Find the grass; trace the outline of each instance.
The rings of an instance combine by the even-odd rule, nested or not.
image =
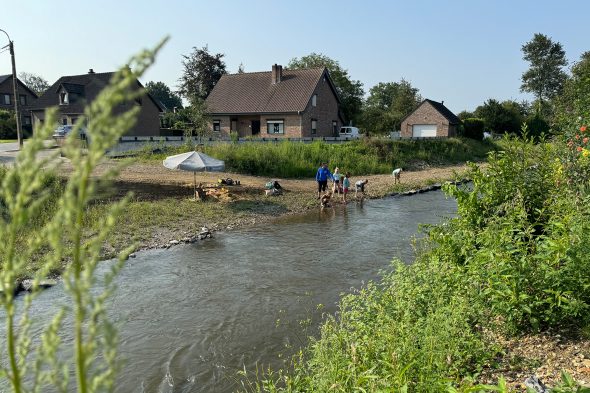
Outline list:
[[[225,161],[227,170],[238,173],[262,176],[273,176],[287,178],[298,178],[313,177],[319,164],[325,161],[329,163],[330,168],[339,167],[342,172],[349,172],[353,175],[386,174],[391,172],[393,168],[416,169],[424,165],[435,166],[447,165],[470,161],[480,161],[485,159],[487,153],[498,149],[498,145],[489,141],[482,142],[463,138],[449,138],[433,140],[402,140],[398,141],[378,140],[362,140],[339,144],[330,144],[318,141],[309,144],[287,141],[276,143],[249,143],[235,144],[227,143],[203,147],[204,152],[214,157]],[[170,155],[185,151],[188,147],[159,149],[157,154],[145,149],[140,156],[143,160],[162,160]]]
[[[0,143],[14,143],[18,141],[16,139],[12,140],[14,139],[0,139]]]

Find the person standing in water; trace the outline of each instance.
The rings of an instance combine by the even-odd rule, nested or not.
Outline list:
[[[332,175],[328,168],[328,164],[324,162],[318,169],[316,176],[316,180],[318,184],[318,194],[317,199],[321,199],[321,194],[327,190],[327,185],[328,179],[333,179]]]

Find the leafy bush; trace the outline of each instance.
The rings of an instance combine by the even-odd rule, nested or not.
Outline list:
[[[479,118],[468,118],[463,121],[463,136],[467,138],[478,140],[482,140],[484,132],[484,120]]]
[[[13,112],[5,110],[0,109],[0,139],[17,139],[16,126],[16,120]]]
[[[428,237],[419,244],[417,258],[411,266],[396,263],[394,273],[385,274],[380,284],[372,283],[358,293],[346,296],[341,300],[339,317],[330,317],[321,328],[321,336],[297,356],[291,372],[269,373],[249,387],[256,391],[410,391],[414,392],[509,391],[503,381],[497,386],[473,385],[471,377],[484,367],[488,367],[499,349],[486,339],[490,330],[516,334],[550,328],[582,329],[590,325],[590,258],[587,251],[590,240],[590,190],[588,177],[576,183],[572,182],[569,157],[578,165],[583,156],[568,156],[565,145],[557,141],[551,144],[506,137],[502,144],[504,150],[490,154],[486,169],[472,165],[470,174],[474,184],[468,186],[446,186],[445,190],[457,200],[458,216],[440,225],[427,227]],[[575,385],[570,379],[558,391],[571,391]]]

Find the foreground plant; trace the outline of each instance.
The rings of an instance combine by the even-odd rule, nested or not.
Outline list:
[[[53,390],[87,392],[112,391],[118,366],[116,357],[117,333],[106,316],[105,301],[114,289],[113,279],[132,248],[128,248],[119,254],[118,260],[103,280],[100,292],[95,290],[96,279],[95,274],[102,244],[114,226],[116,217],[120,215],[128,199],[113,204],[107,214],[100,218],[99,231],[91,238],[85,241],[83,235],[87,229],[84,218],[88,204],[93,199],[98,181],[112,179],[117,171],[109,172],[99,180],[91,177],[93,170],[102,159],[106,150],[115,144],[120,136],[133,126],[139,108],[115,115],[116,107],[140,96],[144,92],[135,88],[136,81],[153,62],[163,42],[153,50],[147,50],[132,58],[128,66],[116,73],[111,82],[85,110],[90,143],[86,152],[82,151],[75,137],[83,123],[78,123],[66,142],[63,152],[71,161],[74,169],[58,200],[54,214],[42,223],[33,236],[26,234],[39,224],[38,217],[44,210],[52,194],[43,186],[49,168],[55,165],[56,153],[45,159],[38,158],[44,140],[50,137],[56,120],[56,110],[48,111],[44,124],[26,144],[18,156],[15,166],[4,172],[0,192],[0,302],[5,327],[0,375],[0,383],[6,383],[12,392],[43,392],[51,386]],[[62,264],[64,260],[68,262],[63,274],[65,293],[71,297],[71,305],[62,309],[45,329],[37,344],[30,333],[32,321],[29,315],[31,305],[38,292],[40,281]],[[73,320],[73,348],[61,349],[60,332],[64,319],[71,316]],[[16,302],[17,279],[26,276],[33,276],[32,292],[24,295],[24,302]],[[31,259],[37,259],[41,267],[35,272],[30,271]],[[70,380],[71,373],[75,374],[75,381]]]

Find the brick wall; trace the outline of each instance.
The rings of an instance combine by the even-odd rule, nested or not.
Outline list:
[[[424,102],[408,117],[401,123],[401,138],[408,138],[412,137],[412,125],[429,124],[437,124],[437,130],[436,137],[452,136],[456,136],[456,125],[450,125],[448,119],[441,114],[428,102]]]
[[[332,121],[336,121],[336,130],[338,131],[342,124],[338,116],[338,102],[329,84],[328,80],[322,77],[313,93],[317,95],[316,106],[312,106],[312,101],[311,97],[305,110],[302,115],[302,133],[301,137],[323,137],[338,136],[333,131]],[[316,134],[311,135],[311,122],[313,118],[317,121],[317,130]]]

